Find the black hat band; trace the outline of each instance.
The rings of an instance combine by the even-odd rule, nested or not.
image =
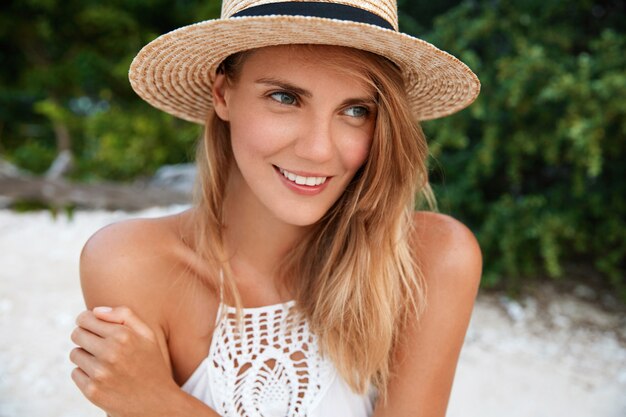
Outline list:
[[[314,17],[325,18],[369,24],[378,26],[385,29],[395,30],[393,26],[385,19],[373,13],[363,9],[343,4],[320,2],[280,2],[255,6],[239,11],[231,17],[282,15]]]

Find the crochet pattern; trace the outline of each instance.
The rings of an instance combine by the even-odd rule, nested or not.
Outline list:
[[[318,349],[317,337],[309,331],[308,323],[296,313],[294,300],[285,303],[256,308],[243,308],[241,334],[236,331],[236,308],[220,304],[219,321],[214,331],[208,369],[210,384],[218,413],[224,417],[306,417],[307,411],[313,409],[331,385],[335,374],[333,365],[328,358],[322,359]],[[221,317],[223,307],[227,309]]]

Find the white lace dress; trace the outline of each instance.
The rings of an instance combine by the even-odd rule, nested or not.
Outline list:
[[[297,314],[292,314],[296,301],[290,301],[285,303],[254,308],[243,308],[242,333],[235,332],[235,308],[220,303],[216,325],[208,355],[181,388],[205,403],[223,417],[371,417],[377,393],[373,386],[365,396],[354,393],[340,376],[331,361],[320,356],[316,336],[310,332],[306,320],[296,320]],[[221,320],[223,308],[227,309]]]

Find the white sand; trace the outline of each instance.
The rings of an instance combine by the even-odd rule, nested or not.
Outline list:
[[[558,417],[626,417],[626,318],[608,314],[570,295],[548,295],[550,301],[546,306],[535,299],[526,299],[518,303],[496,296],[480,294],[459,364],[448,413],[449,417]],[[98,228],[123,218],[155,216],[180,210],[175,208],[155,209],[136,214],[117,212],[78,212],[70,222],[64,214],[55,221],[48,212],[19,215],[0,209],[0,417],[90,417],[104,414],[82,397],[69,376],[73,367],[67,356],[73,346],[69,338],[75,316],[83,309],[77,270],[79,252],[86,239]]]

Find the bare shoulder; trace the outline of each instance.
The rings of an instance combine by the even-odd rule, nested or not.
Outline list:
[[[429,285],[453,285],[456,291],[464,287],[471,292],[475,292],[479,284],[482,272],[482,253],[476,237],[470,229],[458,220],[448,215],[431,212],[416,212],[414,216],[415,238],[415,247],[420,265]]]
[[[176,216],[168,216],[159,218],[126,220],[106,226],[91,236],[84,246],[80,258],[80,276],[83,293],[88,309],[100,305],[104,305],[113,307],[123,305],[131,308],[145,321],[153,326],[166,327],[165,319],[167,315],[164,309],[188,276],[191,250],[186,246],[177,226],[179,222]]]
[[[416,212],[414,216],[414,247],[418,264],[425,280],[426,298],[423,312],[406,328],[394,353],[394,375],[389,381],[389,395],[387,404],[379,403],[374,413],[374,417],[403,416],[445,416],[446,409],[458,359],[470,318],[482,271],[482,256],[477,240],[469,228],[450,216],[428,212]]]
[[[84,295],[88,307],[101,305],[105,302],[115,302],[121,304],[137,304],[137,301],[152,295],[157,288],[158,274],[154,275],[156,263],[168,262],[163,258],[167,256],[163,251],[161,242],[168,237],[163,220],[147,219],[132,219],[111,224],[102,228],[89,238],[81,251],[80,262],[80,276]]]
[[[208,348],[213,323],[216,317],[219,298],[206,275],[209,268],[193,247],[193,235],[194,227],[188,211],[178,215],[149,219],[128,220],[112,224],[97,231],[87,242],[82,251],[80,261],[80,274],[83,293],[87,307],[91,309],[96,306],[127,306],[155,332],[164,357],[172,368],[173,376],[178,383],[185,381],[196,367]]]

